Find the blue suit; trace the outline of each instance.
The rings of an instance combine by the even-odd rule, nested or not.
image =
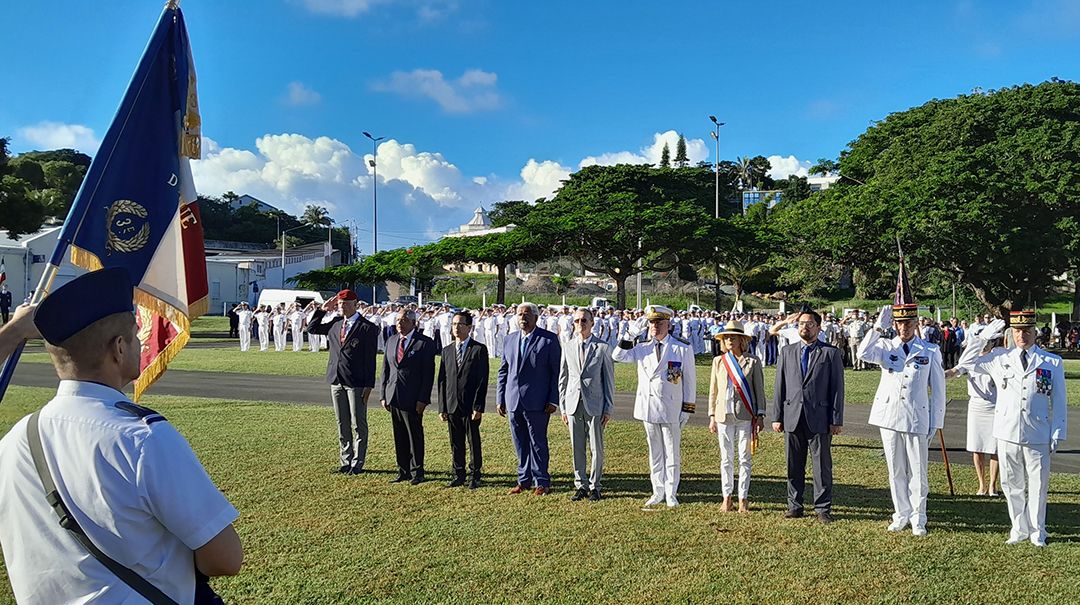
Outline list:
[[[561,348],[555,333],[537,327],[526,337],[524,355],[520,354],[522,332],[512,332],[506,337],[503,347],[503,359],[498,372],[496,396],[496,403],[499,408],[505,408],[509,416],[513,443],[519,460],[518,471],[518,484],[523,486],[550,487],[550,475],[548,471],[549,456],[547,434],[550,413],[545,410],[547,405],[558,406],[559,398],[558,386],[561,358]]]

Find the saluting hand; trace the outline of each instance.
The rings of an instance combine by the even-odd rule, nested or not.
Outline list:
[[[782,432],[783,428],[781,422],[773,422],[772,424],[772,428],[774,432]]]
[[[321,309],[326,312],[332,312],[336,311],[339,305],[339,300],[338,296],[334,296],[323,304]]]

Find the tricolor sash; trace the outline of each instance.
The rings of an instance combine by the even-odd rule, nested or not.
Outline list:
[[[745,408],[750,414],[752,418],[756,416],[753,406],[751,388],[745,375],[734,354],[729,351],[722,356],[722,361],[728,376],[729,382],[735,390],[743,404]]]

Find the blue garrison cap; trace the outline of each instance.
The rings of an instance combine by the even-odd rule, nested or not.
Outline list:
[[[40,303],[35,313],[34,322],[45,340],[56,347],[75,334],[99,320],[117,313],[134,311],[134,288],[127,270],[122,268],[107,268],[82,275],[55,290]]]

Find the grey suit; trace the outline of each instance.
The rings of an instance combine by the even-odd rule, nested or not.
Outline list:
[[[602,417],[611,415],[613,411],[614,381],[613,362],[610,345],[592,335],[584,342],[576,335],[563,346],[558,385],[560,411],[567,418],[573,452],[575,485],[577,489],[599,490],[604,454]],[[586,440],[592,453],[592,466],[586,473]]]
[[[772,410],[772,421],[781,423],[786,439],[788,507],[792,511],[802,511],[805,485],[805,467],[808,450],[812,461],[815,487],[814,506],[818,513],[831,512],[832,488],[832,469],[830,425],[843,426],[844,387],[843,360],[841,351],[832,345],[816,342],[810,352],[805,377],[801,367],[803,343],[799,342],[784,347],[780,353],[776,376],[775,401]]]

